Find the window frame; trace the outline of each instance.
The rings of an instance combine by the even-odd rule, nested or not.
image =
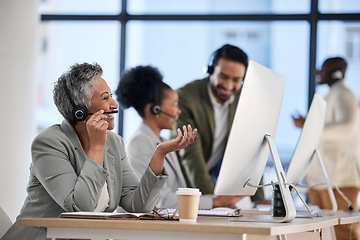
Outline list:
[[[208,15],[196,14],[186,15],[178,14],[160,14],[156,15],[152,14],[146,14],[132,15],[127,12],[127,0],[119,0],[121,3],[121,12],[117,15],[86,14],[82,15],[62,14],[41,14],[41,22],[54,21],[117,21],[121,24],[120,39],[120,49],[119,74],[119,78],[125,67],[126,39],[126,29],[128,21],[306,21],[310,24],[309,55],[309,66],[308,99],[308,106],[309,108],[313,97],[315,93],[315,74],[316,64],[317,42],[317,32],[318,22],[322,20],[334,20],[360,22],[360,14],[356,13],[320,13],[319,8],[319,0],[310,0],[310,12],[306,14],[212,14]],[[123,122],[124,124],[123,112],[120,108],[119,114],[118,127],[118,134],[123,136]]]

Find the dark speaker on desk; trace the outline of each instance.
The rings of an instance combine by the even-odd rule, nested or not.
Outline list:
[[[274,217],[285,217],[286,213],[284,204],[280,190],[279,185],[274,185],[273,192],[272,192],[271,211],[271,216]]]

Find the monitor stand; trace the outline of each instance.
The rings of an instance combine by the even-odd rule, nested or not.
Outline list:
[[[318,149],[315,149],[313,155],[312,155],[310,163],[315,157],[316,156],[320,164],[323,175],[326,183],[328,192],[332,206],[332,213],[333,213],[337,212],[338,208],[337,204],[332,187],[327,174],[321,155]]]
[[[289,222],[293,220],[296,216],[296,211],[294,203],[289,189],[286,185],[286,180],[284,171],[281,163],[280,158],[275,145],[274,140],[271,135],[265,134],[265,138],[268,143],[273,162],[274,167],[279,185],[278,185],[280,190],[285,209],[285,217],[273,217],[270,215],[245,215],[241,217],[229,220],[235,222],[242,222],[246,221],[257,222]]]

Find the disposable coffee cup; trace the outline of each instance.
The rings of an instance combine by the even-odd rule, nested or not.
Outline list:
[[[178,188],[178,191],[176,192],[177,196],[178,207],[179,219],[181,221],[196,222],[198,214],[199,203],[201,192],[196,188]]]

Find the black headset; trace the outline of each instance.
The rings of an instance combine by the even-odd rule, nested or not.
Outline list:
[[[215,63],[217,64],[220,57],[227,51],[229,51],[229,47],[234,47],[228,44],[225,44],[220,48],[214,51],[211,56],[210,58],[212,59],[211,62],[211,64],[207,66],[207,72],[209,75],[213,74],[216,66],[214,65]],[[240,50],[242,51],[241,48]]]
[[[66,82],[64,82],[64,89],[66,94],[68,98],[68,99],[73,107],[72,113],[72,117],[74,121],[84,121],[88,115],[88,109],[83,105],[76,105],[72,98],[69,90],[67,86],[66,87]]]
[[[159,99],[158,94],[158,89],[156,85],[154,85],[154,98],[155,100],[153,104],[152,104],[150,108],[150,112],[155,115],[161,114],[162,110]]]
[[[213,52],[213,53],[211,56],[212,60],[210,65],[207,66],[207,72],[210,76],[211,75],[214,73],[215,67],[215,63],[217,64],[219,60],[226,51],[230,51],[227,49],[234,46],[232,46],[228,44],[225,45]],[[246,60],[247,62],[248,58],[245,52],[243,52],[240,48],[239,50],[246,56]],[[245,65],[245,73],[246,75],[247,65],[241,61],[239,62],[242,63]],[[241,83],[242,85],[244,82],[244,78]]]
[[[219,60],[226,52],[231,51],[230,47],[231,48],[235,46],[233,46],[228,44],[225,44],[220,48],[214,51],[210,58],[212,59],[211,62],[211,64],[207,66],[207,72],[209,75],[213,74],[216,66],[214,65],[217,64]],[[242,51],[240,48],[239,50],[242,52]],[[244,54],[246,55],[245,52]]]
[[[210,75],[214,73],[215,66],[214,65],[215,61],[217,61],[219,57],[218,58],[218,54],[222,49],[223,47],[219,49],[214,52],[213,53],[211,56],[212,62],[211,60],[211,64],[207,66],[207,73]]]

